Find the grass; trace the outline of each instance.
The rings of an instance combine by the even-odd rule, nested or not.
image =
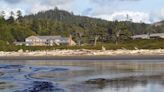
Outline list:
[[[136,40],[130,40],[120,41],[117,46],[113,41],[112,43],[112,41],[108,43],[100,43],[100,42],[95,46],[91,45],[77,46],[52,46],[54,47],[46,46],[23,46],[7,45],[0,45],[0,51],[17,51],[21,49],[25,50],[23,51],[30,50],[28,51],[44,50],[48,50],[63,49],[68,49],[72,50],[83,49],[98,50],[101,50],[103,45],[107,50],[125,49],[130,49],[128,50],[138,49],[136,48],[141,49],[164,49],[164,39],[154,39],[144,40],[138,39]]]

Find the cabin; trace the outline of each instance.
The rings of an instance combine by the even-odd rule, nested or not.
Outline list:
[[[139,35],[135,35],[130,38],[134,39],[146,39],[155,38],[159,38],[164,39],[164,33],[155,33],[153,34],[145,34]]]
[[[147,34],[143,34],[141,35],[135,35],[130,38],[134,39],[150,39],[149,35]]]
[[[69,37],[55,36],[29,36],[31,37],[27,37],[25,40],[24,44],[27,46],[57,46],[64,45],[73,46],[77,44],[73,41],[71,36]]]
[[[160,38],[164,39],[164,33],[157,33],[155,34],[151,34],[150,37],[153,38]]]

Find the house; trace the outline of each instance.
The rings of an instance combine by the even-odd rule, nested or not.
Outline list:
[[[160,38],[164,39],[164,33],[154,33],[156,34],[151,34],[150,37],[153,38]]]
[[[160,38],[164,39],[164,33],[155,33],[153,34],[145,34],[139,35],[135,35],[130,38],[134,39],[145,39],[156,38]]]
[[[25,45],[27,43],[23,42],[16,42],[16,40],[13,44],[17,45],[15,46]]]
[[[26,37],[24,44],[27,46],[53,46],[58,45],[56,46],[63,45],[67,45],[72,46],[77,44],[73,41],[71,36],[67,38],[68,37],[54,36],[31,36],[27,38]]]
[[[135,35],[130,38],[134,39],[150,39],[150,36],[147,34],[143,34],[141,35]]]

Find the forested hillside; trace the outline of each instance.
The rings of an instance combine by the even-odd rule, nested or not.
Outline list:
[[[114,22],[93,18],[83,16],[75,15],[72,13],[62,10],[55,8],[55,9],[47,11],[42,11],[36,14],[29,15],[23,16],[22,15],[21,11],[18,11],[15,15],[19,16],[18,17],[17,19],[14,19],[14,14],[12,11],[9,19],[4,19],[5,13],[1,11],[0,22],[0,43],[5,43],[9,44],[14,42],[15,41],[24,41],[25,38],[31,35],[58,35],[67,36],[72,35],[74,40],[79,43],[81,44],[81,43],[85,44],[89,43],[96,41],[104,43],[108,43],[109,41],[114,40],[121,39],[119,40],[129,39],[131,35],[147,33],[155,33],[164,32],[164,26],[162,21],[160,25],[151,25],[143,23],[133,23],[130,21],[122,21],[124,22],[112,21]]]

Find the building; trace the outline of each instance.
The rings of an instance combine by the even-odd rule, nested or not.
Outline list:
[[[147,34],[143,34],[141,35],[135,35],[130,38],[134,39],[150,39],[150,36]]]
[[[16,41],[12,44],[15,44],[17,46],[21,45],[25,45],[27,43],[23,42],[18,42]]]
[[[154,33],[156,34],[152,34],[151,33],[150,38],[160,38],[164,39],[164,33]]]
[[[132,36],[132,39],[145,39],[156,38],[160,38],[164,39],[164,33],[156,33],[152,34],[148,34],[136,35]]]
[[[27,46],[53,46],[58,45],[56,46],[63,45],[67,45],[72,46],[77,44],[73,41],[71,36],[67,38],[68,37],[54,36],[31,36],[27,38],[26,37],[24,44]]]

